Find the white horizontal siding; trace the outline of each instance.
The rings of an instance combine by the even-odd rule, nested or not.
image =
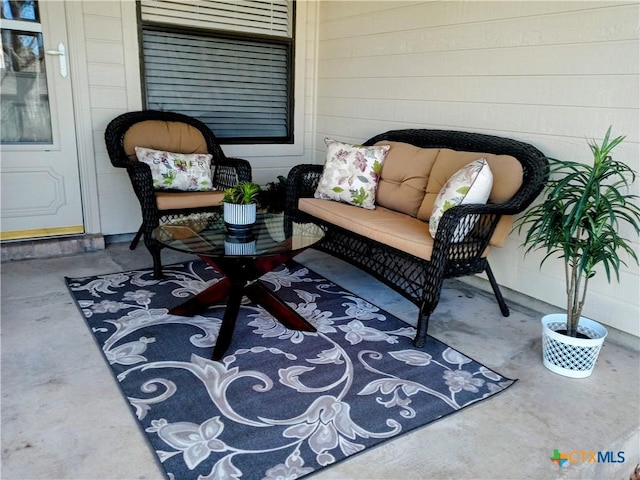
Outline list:
[[[580,132],[598,131],[604,125],[603,134],[608,125],[624,124],[628,141],[638,142],[640,128],[637,111],[630,109],[620,109],[596,107],[576,107],[554,106],[551,113],[549,106],[527,104],[446,102],[418,100],[379,100],[375,102],[365,99],[327,99],[319,102],[318,115],[341,117],[349,116],[354,120],[359,119],[388,121],[409,126],[423,123],[425,119],[438,118],[437,124],[443,128],[474,130],[479,128],[489,133],[496,133],[508,131],[519,137],[535,129],[536,133],[553,136],[560,135],[567,137],[576,135],[585,138]],[[623,133],[618,130],[613,133]]]
[[[465,1],[429,2],[342,2],[320,2],[318,39],[317,106],[315,121],[316,162],[324,162],[323,137],[359,142],[385,130],[399,128],[442,128],[491,133],[532,143],[551,157],[591,161],[587,138],[600,141],[610,124],[614,135],[627,135],[626,141],[615,152],[618,159],[640,168],[640,44],[639,31],[640,5],[636,2],[469,2]],[[491,252],[492,267],[500,284],[564,308],[564,282],[562,265],[552,260],[539,269],[541,254],[524,255],[516,234],[505,247]],[[603,272],[593,279],[584,314],[612,326],[640,335],[638,322],[640,277],[634,262],[622,272],[621,284],[609,285]],[[636,236],[632,244],[639,250]]]
[[[93,63],[87,66],[89,83],[94,86],[106,86],[126,88],[126,73],[122,64],[118,65],[114,64],[97,63]]]
[[[612,8],[628,5],[634,5],[634,1],[619,2],[601,1],[548,1],[544,2],[520,1],[501,1],[497,2],[481,1],[379,1],[348,1],[328,2],[321,0],[321,29],[318,36],[322,40],[337,37],[343,37],[345,32],[376,35],[389,32],[407,31],[453,25],[469,25],[481,22],[495,22],[503,20],[526,20],[532,17],[560,16],[564,13],[581,12],[593,9]],[[571,29],[580,27],[569,22],[563,28]],[[357,24],[357,31],[352,27]]]
[[[88,65],[97,64],[124,65],[124,53],[121,45],[111,42],[106,42],[94,40],[89,40],[86,42],[88,61]]]
[[[323,79],[318,97],[377,99],[383,97],[398,100],[412,100],[417,98],[427,101],[456,102],[464,103],[469,102],[476,103],[540,105],[543,98],[545,104],[561,106],[577,106],[584,107],[586,99],[589,107],[620,108],[631,108],[639,102],[636,76],[624,74],[620,75],[602,74],[591,75],[577,74],[568,76],[550,74],[537,76],[518,75],[500,76],[466,75],[460,76],[432,76],[427,83],[423,77],[411,77],[397,78],[389,77],[368,79],[365,86],[358,79],[342,78],[331,78]],[[584,90],[596,93],[587,99],[584,95]],[[611,88],[611,81],[615,82],[616,88]]]
[[[85,29],[87,33],[86,37],[93,40],[113,42],[117,44],[122,44],[123,37],[121,20],[119,18],[109,17],[98,15],[89,14],[85,16]]]
[[[121,7],[119,2],[107,0],[99,1],[93,1],[83,2],[83,11],[85,16],[98,16],[106,19],[111,18],[121,19],[122,15]]]
[[[500,76],[528,75],[534,77],[545,75],[581,75],[602,74],[629,75],[638,73],[638,57],[631,54],[637,50],[637,40],[616,40],[609,42],[587,44],[583,43],[571,45],[543,45],[537,46],[493,48],[470,50],[434,51],[411,53],[399,53],[388,57],[379,55],[362,58],[361,61],[366,63],[366,78],[381,78],[398,77],[399,70],[404,73],[401,77],[419,77],[424,78],[449,76],[456,77],[469,75]],[[322,60],[319,78],[362,78],[364,65],[354,61],[354,58],[328,58]],[[621,51],[625,52],[625,62],[609,61],[619,55]]]
[[[83,2],[83,13],[89,97],[90,101],[90,112],[100,209],[101,232],[106,235],[132,232],[138,229],[140,221],[140,214],[137,202],[125,170],[113,168],[107,155],[104,140],[104,130],[109,121],[118,115],[127,111],[140,109],[141,103],[137,39],[135,3],[127,0],[121,1],[99,1]]]
[[[624,17],[624,13],[631,4],[607,4],[571,2],[572,11],[552,11],[561,2],[541,2],[537,5],[528,5],[533,2],[501,3],[499,8],[493,9],[489,2],[468,2],[466,6],[458,2],[438,2],[414,7],[396,8],[358,20],[358,29],[356,33],[347,25],[355,20],[350,18],[325,23],[321,33],[323,48],[335,50],[337,56],[375,52],[379,54],[391,54],[425,51],[459,50],[552,44],[592,43],[600,40],[604,41],[634,39],[635,25],[633,16]],[[602,14],[620,16],[614,24],[603,22]],[[339,45],[344,38],[349,38],[348,50],[340,50]],[[482,14],[473,18],[473,9]],[[513,29],[514,21],[518,22],[517,28]],[[448,19],[441,16],[448,15]]]

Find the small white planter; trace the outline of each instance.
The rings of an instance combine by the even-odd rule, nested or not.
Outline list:
[[[608,333],[606,328],[597,322],[583,317],[580,318],[578,332],[587,335],[588,339],[570,337],[556,332],[566,329],[567,314],[551,314],[542,317],[542,334],[543,364],[550,370],[558,374],[574,378],[585,378],[591,375],[602,345]]]
[[[257,204],[234,204],[225,202],[223,205],[223,218],[229,230],[245,230],[256,222]]]

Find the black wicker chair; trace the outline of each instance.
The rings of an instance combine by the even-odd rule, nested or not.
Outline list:
[[[198,213],[210,212],[219,205],[222,197],[222,191],[240,181],[251,180],[252,173],[250,164],[246,160],[226,157],[212,131],[201,121],[183,114],[172,112],[148,110],[129,112],[118,116],[109,123],[105,132],[105,140],[108,153],[113,166],[127,169],[134,191],[140,203],[142,214],[142,223],[130,245],[131,250],[135,249],[141,237],[152,256],[155,278],[162,278],[161,253],[162,246],[152,238],[152,230],[162,222]],[[136,146],[177,153],[208,153],[212,155],[213,185],[214,191],[208,192],[155,191],[153,185],[151,171],[148,165],[137,160],[134,149]]]
[[[298,165],[290,171],[287,183],[287,212],[302,221],[311,221],[321,224],[326,230],[326,237],[314,247],[344,260],[366,271],[400,293],[419,307],[416,336],[413,344],[421,348],[425,342],[429,318],[438,304],[444,279],[486,272],[503,315],[508,316],[509,310],[502,296],[486,257],[486,249],[502,215],[514,215],[526,209],[541,192],[549,174],[548,163],[542,152],[530,145],[515,140],[482,134],[455,131],[411,129],[385,132],[370,139],[363,145],[372,145],[380,141],[404,142],[423,148],[445,148],[461,151],[511,155],[521,162],[523,170],[523,184],[511,199],[504,204],[463,205],[447,210],[440,221],[430,261],[422,259],[318,219],[298,210],[298,198],[312,197],[322,173],[323,165]],[[456,229],[463,223],[469,223],[470,233],[461,241],[454,241]]]

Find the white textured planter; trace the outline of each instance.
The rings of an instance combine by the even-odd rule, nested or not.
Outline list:
[[[252,255],[256,254],[257,249],[256,246],[256,241],[252,240],[247,242],[241,242],[231,238],[225,240],[224,245],[226,255],[234,255],[243,256]]]
[[[558,374],[574,378],[585,378],[591,375],[602,345],[608,333],[606,328],[600,324],[584,317],[580,317],[578,332],[588,336],[588,339],[569,337],[556,331],[561,330],[566,330],[567,314],[551,314],[542,317],[542,334],[543,364],[550,370]]]
[[[225,202],[223,205],[223,218],[229,230],[245,230],[256,222],[257,204],[234,204]]]

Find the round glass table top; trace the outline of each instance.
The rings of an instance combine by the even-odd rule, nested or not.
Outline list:
[[[302,250],[315,244],[324,237],[324,232],[319,226],[312,223],[298,223],[281,214],[258,214],[256,223],[250,226],[245,232],[231,233],[226,226],[221,215],[214,212],[207,217],[184,218],[174,223],[161,225],[153,230],[153,237],[164,246],[178,251],[211,257],[263,257]]]

